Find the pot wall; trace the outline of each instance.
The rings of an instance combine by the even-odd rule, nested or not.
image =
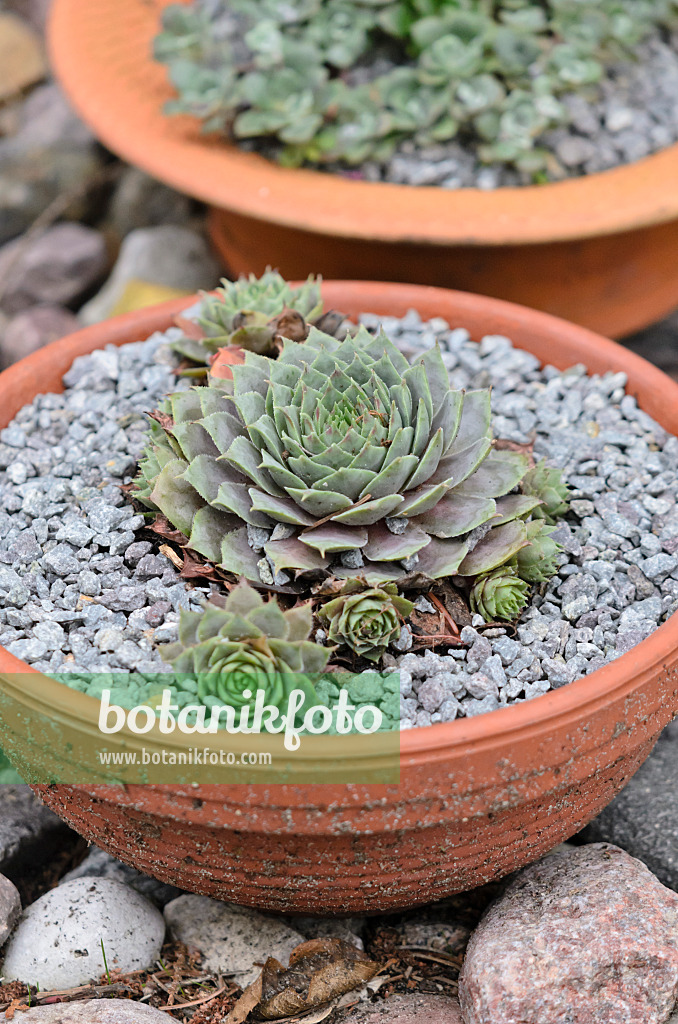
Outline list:
[[[553,314],[610,337],[621,337],[659,320],[678,306],[678,220],[613,235],[545,243],[502,245],[432,245],[338,237],[246,217],[232,211],[213,207],[210,212],[210,234],[214,246],[231,276],[253,273],[260,275],[271,264],[287,278],[305,279],[312,272],[331,279],[356,278],[408,282],[454,288],[511,301]]]
[[[265,909],[301,913],[359,913],[401,908],[443,897],[499,877],[539,857],[592,819],[614,796],[644,760],[662,728],[678,713],[678,617],[674,617],[634,650],[589,677],[537,699],[477,718],[412,730],[401,735],[401,782],[400,786],[312,785],[215,786],[36,786],[44,800],[84,836],[142,870],[191,890]],[[669,430],[678,433],[678,386],[649,364],[611,342],[546,315],[485,298],[430,288],[362,282],[325,282],[323,289],[326,304],[353,314],[366,310],[400,316],[413,306],[425,317],[443,316],[454,326],[466,326],[476,340],[486,333],[505,333],[522,347],[561,368],[585,361],[591,371],[625,370],[640,404]],[[55,387],[75,356],[112,342],[121,344],[169,327],[172,314],[192,300],[182,300],[93,327],[44,349],[0,375],[2,426],[39,391]],[[5,652],[1,652],[0,675],[30,670]],[[76,700],[64,686],[60,715],[75,719]]]

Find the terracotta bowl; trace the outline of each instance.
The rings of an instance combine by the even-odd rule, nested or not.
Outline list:
[[[612,799],[648,755],[660,731],[678,711],[678,616],[673,617],[638,647],[588,677],[537,699],[472,719],[407,731],[401,735],[401,782],[400,786],[315,785],[215,786],[129,785],[125,787],[62,785],[36,787],[43,799],[81,834],[137,868],[190,890],[269,910],[303,913],[348,914],[400,908],[434,900],[497,878],[532,861],[579,830]],[[562,369],[583,361],[591,372],[624,371],[629,377],[628,390],[667,430],[678,433],[678,385],[645,361],[612,342],[550,316],[491,299],[433,288],[366,282],[324,282],[325,303],[354,315],[363,310],[400,316],[413,306],[425,317],[442,316],[453,325],[466,326],[474,339],[500,332],[541,359]],[[0,375],[1,425],[40,391],[61,389],[61,377],[76,356],[112,343],[121,345],[169,327],[173,314],[193,300],[181,300],[88,328],[25,359]],[[96,702],[55,683],[51,705],[62,718],[84,719]],[[29,670],[4,651],[0,657],[0,691],[8,692],[8,674]],[[27,675],[16,700],[28,707],[36,693]]]
[[[373,183],[305,170],[289,170],[202,134],[194,118],[168,118],[161,109],[171,94],[165,68],[151,59],[151,45],[166,0],[54,0],[49,33],[54,70],[78,111],[110,149],[157,178],[210,204],[212,237],[230,272],[262,272],[269,263],[289,279],[320,273],[329,278],[381,279],[453,287],[519,302],[565,318],[616,338],[652,323],[678,305],[678,146],[614,171],[549,185],[485,192]]]

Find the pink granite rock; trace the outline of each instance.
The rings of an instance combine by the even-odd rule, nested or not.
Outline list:
[[[464,1024],[666,1024],[678,997],[678,895],[663,886],[642,863],[610,844],[593,844],[554,854],[522,871],[488,910],[470,941],[459,987]]]
[[[374,1003],[366,1003],[344,1012],[338,1020],[340,1024],[464,1024],[457,999],[447,996],[423,993],[399,994]]]
[[[3,369],[48,344],[80,329],[81,325],[73,313],[58,306],[37,306],[16,315],[8,322],[4,330],[0,332],[0,369]]]

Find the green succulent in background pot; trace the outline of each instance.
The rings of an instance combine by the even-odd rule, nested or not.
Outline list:
[[[552,172],[556,159],[539,144],[546,130],[567,125],[571,116],[561,97],[576,90],[587,101],[597,96],[597,85],[619,58],[633,59],[636,45],[657,28],[672,30],[678,25],[678,5],[672,0],[644,3],[633,0],[516,0],[439,2],[434,0],[316,0],[281,5],[264,0],[197,0],[192,5],[170,5],[163,13],[162,31],[155,39],[155,57],[166,65],[179,97],[167,106],[168,113],[189,113],[202,119],[205,130],[223,132],[238,141],[268,139],[278,160],[286,165],[337,163],[356,165],[368,160],[387,160],[406,139],[421,147],[457,139],[475,144],[482,161],[510,164],[535,177]],[[380,66],[379,56],[386,51],[394,67]],[[357,67],[367,71],[367,76],[354,74]]]

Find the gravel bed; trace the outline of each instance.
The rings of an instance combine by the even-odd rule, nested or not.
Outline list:
[[[626,395],[624,373],[589,376],[581,365],[560,373],[497,335],[472,344],[467,331],[437,319],[424,323],[414,310],[401,319],[363,315],[369,328],[381,322],[394,342],[412,356],[439,341],[454,388],[493,386],[494,434],[523,444],[534,437],[536,454],[563,468],[573,492],[572,510],[557,534],[566,552],[558,576],[535,593],[516,630],[464,628],[462,638],[470,647],[443,654],[407,652],[412,639],[405,627],[390,663],[401,670],[401,726],[406,728],[478,714],[537,696],[586,675],[642,641],[678,608],[678,439],[667,434]],[[174,640],[180,607],[197,607],[209,588],[188,589],[168,560],[140,535],[144,521],[125,500],[119,486],[128,480],[145,441],[145,415],[167,391],[189,386],[173,376],[174,358],[166,343],[179,333],[174,329],[148,340],[79,357],[64,378],[65,393],[42,395],[22,409],[0,439],[0,643],[32,666],[47,673],[69,673],[74,687],[88,689],[77,673],[96,673],[103,689],[107,673],[168,671],[154,645]]]
[[[669,43],[657,32],[638,47],[636,61],[625,61],[612,67],[607,78],[587,95],[574,93],[561,97],[571,116],[570,126],[547,131],[536,140],[536,145],[550,150],[553,156],[547,176],[551,180],[593,174],[634,162],[678,142],[678,33]],[[469,138],[420,149],[411,140],[403,143],[389,161],[382,164],[370,160],[357,169],[338,164],[317,168],[350,177],[418,186],[438,186],[449,189],[472,187],[488,190],[533,184],[532,176],[504,164],[485,165],[476,156],[476,140]],[[243,146],[275,159],[275,151],[269,142],[255,140]],[[379,72],[389,71],[393,64],[379,55]],[[357,70],[353,77],[361,78]]]

